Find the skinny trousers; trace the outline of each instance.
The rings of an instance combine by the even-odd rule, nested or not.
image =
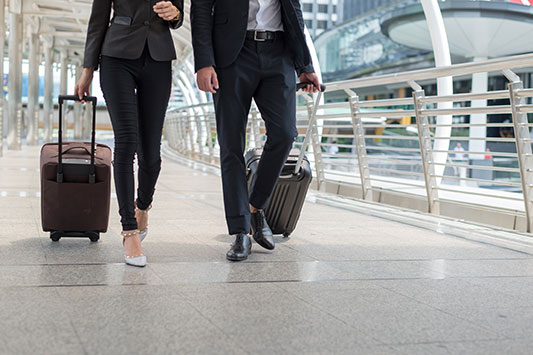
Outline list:
[[[113,128],[115,140],[114,155],[114,180],[123,230],[133,230],[138,228],[135,216],[135,207],[134,158],[137,153],[138,165],[137,207],[141,209],[147,209],[152,202],[156,184],[161,168],[161,157],[160,153],[162,130],[171,90],[171,61],[156,61],[151,58],[147,45],[140,58],[134,60],[103,56],[101,60],[100,79],[101,86],[110,116]]]

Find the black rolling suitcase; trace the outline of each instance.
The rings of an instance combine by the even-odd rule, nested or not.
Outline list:
[[[311,128],[315,122],[316,112],[321,98],[322,92],[326,89],[323,84],[319,92],[303,145],[301,150],[293,149],[290,154],[284,167],[270,199],[265,209],[265,214],[268,223],[274,234],[282,235],[287,238],[295,229],[300,216],[307,192],[312,179],[312,173],[310,163],[305,155],[305,151],[309,142]],[[262,149],[251,149],[245,153],[245,159],[247,170],[248,184],[249,188],[253,183],[255,175],[262,153]],[[297,90],[305,87],[308,83],[298,84]]]
[[[99,234],[106,231],[108,227],[110,203],[111,181],[111,150],[108,146],[95,143],[95,131],[96,97],[83,98],[93,104],[92,138],[91,142],[63,142],[62,131],[62,106],[64,101],[71,100],[78,100],[77,96],[61,95],[59,99],[59,134],[57,143],[48,143],[42,146],[40,161],[41,185],[41,215],[43,231],[50,231],[50,237],[53,241],[57,241],[62,237],[87,237],[95,243],[99,238]]]

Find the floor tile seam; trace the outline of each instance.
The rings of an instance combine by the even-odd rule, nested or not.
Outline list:
[[[0,286],[0,289],[7,288],[35,288],[58,287],[106,287],[129,286],[158,286],[181,285],[198,285],[237,284],[255,284],[296,283],[309,283],[332,282],[361,282],[386,281],[433,280],[439,280],[441,279],[429,278],[423,278],[417,277],[415,278],[379,278],[351,279],[330,279],[308,280],[301,279],[275,280],[251,280],[229,281],[214,281],[192,282],[164,283],[164,279],[162,284],[140,283],[112,284],[47,284],[37,285],[33,284],[25,285],[16,285]],[[455,278],[449,278],[452,279],[464,279],[460,277]]]
[[[385,344],[394,347],[398,346],[399,347],[415,345],[423,345],[444,344],[459,344],[466,343],[464,344],[482,342],[488,343],[493,342],[498,342],[512,340],[514,339],[500,338],[486,338],[484,339],[463,340],[441,341],[425,341],[419,342],[397,343],[387,343]]]
[[[428,262],[443,261],[447,262],[474,261],[515,261],[530,260],[530,258],[493,258],[471,259],[449,259],[434,258],[430,259],[378,259],[374,260],[370,259],[359,259],[349,260],[345,259],[339,260],[332,259],[326,260],[314,259],[316,260],[247,260],[241,264],[271,264],[294,263],[317,263],[330,264],[341,263],[345,264],[354,263],[376,263],[399,262],[413,263],[414,262]],[[0,267],[45,266],[87,266],[110,265],[124,265],[120,262],[95,262],[73,263],[52,263],[32,263],[10,264],[0,264]],[[170,265],[221,264],[232,264],[224,260],[218,261],[174,261],[152,262],[149,264],[162,265]],[[213,245],[206,244],[210,249],[218,251]],[[427,270],[441,273],[430,268],[424,267]],[[283,245],[285,247],[292,249],[291,247]],[[450,274],[442,274],[447,276]],[[304,254],[302,256],[308,256]],[[533,277],[533,274],[529,276]]]
[[[300,300],[301,301],[307,304],[311,307],[316,309],[323,313],[324,313],[337,320],[354,330],[360,332],[360,329],[358,329],[354,327],[350,324],[341,318],[340,318],[319,306],[306,300],[290,290],[283,289],[288,293],[289,293]],[[387,345],[378,339],[374,337],[370,334],[365,332],[365,335],[369,337],[373,340],[377,342],[379,344],[375,344],[382,346]],[[358,344],[363,346],[366,344]],[[380,287],[382,286],[377,286]]]
[[[460,316],[456,314],[450,312],[439,308],[431,304],[415,298],[409,295],[407,295],[399,291],[383,286],[382,287],[392,292],[403,296],[416,301],[417,302],[424,305],[437,311],[445,314],[454,318],[456,318],[466,322],[467,323],[475,326],[490,332],[497,336],[502,336],[497,331],[482,324]],[[504,337],[503,339],[508,339],[508,337]]]

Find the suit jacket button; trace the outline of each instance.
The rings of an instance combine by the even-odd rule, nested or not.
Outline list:
[[[148,26],[149,24],[150,26],[150,21],[146,20],[148,21],[144,21],[144,25]]]

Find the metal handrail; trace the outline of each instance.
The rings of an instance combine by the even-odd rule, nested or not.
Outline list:
[[[528,232],[533,230],[533,154],[531,147],[533,139],[528,132],[533,124],[528,122],[526,113],[533,112],[533,105],[527,103],[533,95],[533,88],[524,88],[517,75],[510,71],[520,68],[533,67],[533,53],[481,62],[469,63],[328,83],[326,92],[340,92],[348,95],[348,101],[316,104],[317,115],[310,116],[315,103],[311,97],[303,96],[305,104],[297,107],[297,127],[301,134],[313,116],[319,121],[311,138],[312,153],[309,157],[317,177],[315,188],[324,190],[326,182],[348,184],[359,181],[363,199],[372,200],[375,195],[369,192],[379,189],[404,196],[414,187],[418,197],[424,188],[429,212],[438,214],[440,202],[450,200],[439,195],[439,191],[459,192],[472,197],[471,206],[483,206],[474,196],[485,196],[490,203],[486,208],[492,210],[506,201],[523,201]],[[181,153],[216,164],[218,157],[218,148],[214,141],[215,115],[211,102],[169,109],[165,135],[171,147]],[[488,71],[501,71],[510,81],[509,90],[498,90],[479,93],[464,93],[442,96],[426,96],[417,81],[435,80],[441,77],[473,74]],[[399,83],[416,88],[411,97],[389,99],[359,100],[357,90]],[[451,114],[459,119],[472,114],[509,114],[512,122],[472,123],[459,122],[442,124],[431,117]],[[252,147],[260,147],[264,142],[265,127],[254,105],[250,114],[247,129],[247,142]],[[469,136],[460,135],[444,136],[434,135],[432,130],[446,127],[458,130],[499,128],[501,137]],[[466,147],[462,150],[434,148],[433,141],[447,141],[467,143],[490,142],[499,149],[484,152]],[[510,104],[494,106],[470,107],[468,101],[508,98]],[[478,186],[498,186],[522,193],[502,192],[491,194]],[[475,165],[466,160],[448,158],[454,154],[486,161]],[[437,103],[460,101],[461,105],[445,109],[437,108]],[[525,214],[516,210],[516,202],[506,213]],[[435,158],[439,153],[447,156],[446,162]],[[294,147],[301,147],[302,141],[297,141]],[[471,184],[471,188],[465,189],[463,184]],[[500,174],[497,181],[492,174]],[[404,125],[404,117],[410,117]],[[456,203],[469,204],[463,200]]]

